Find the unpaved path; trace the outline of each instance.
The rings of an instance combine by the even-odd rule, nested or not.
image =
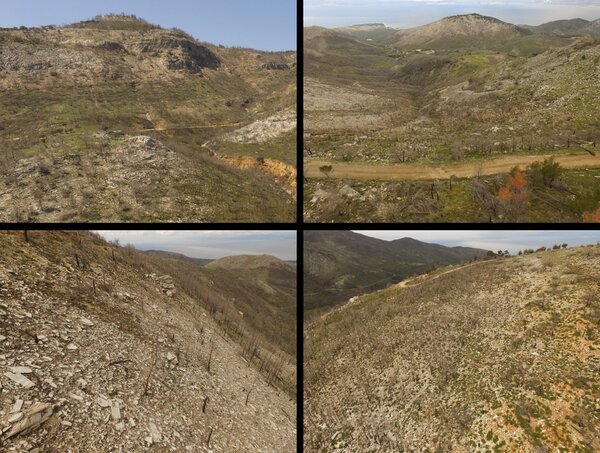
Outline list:
[[[453,272],[457,270],[471,266],[475,264],[480,262],[473,262],[455,267],[440,273],[428,278],[426,274],[420,275],[411,279],[405,280],[395,285],[396,288],[402,288],[410,286],[417,286],[427,281],[430,281],[438,278],[443,275]],[[415,280],[421,280],[416,282]]]
[[[248,125],[248,122],[238,122],[234,123],[229,123],[209,125],[197,126],[178,126],[164,127],[145,129],[140,129],[139,132],[157,131],[161,131],[177,129],[208,129],[213,128],[228,127],[244,125]]]
[[[329,173],[329,177],[339,179],[372,180],[421,180],[448,179],[452,177],[464,178],[510,172],[513,167],[518,166],[522,168],[536,161],[541,161],[552,156],[563,168],[585,168],[600,167],[600,154],[593,156],[587,153],[579,155],[557,155],[511,156],[474,163],[429,165],[421,164],[389,165],[374,165],[358,163],[329,162],[321,161],[309,161],[304,163],[304,176],[314,178],[323,178],[327,177],[318,169],[322,166],[331,165],[334,169]]]
[[[432,277],[427,278],[427,274],[422,274],[412,278],[404,280],[392,286],[394,288],[401,288],[417,286],[425,282],[428,282],[438,278],[443,275],[477,264],[481,264],[481,261],[477,261],[453,267]],[[351,303],[350,301],[340,306],[326,312],[311,322],[307,323],[308,326],[312,326],[318,322],[324,320],[329,316],[335,313],[341,312],[350,306],[360,303],[360,298],[366,294],[354,296],[355,298]],[[382,290],[377,290],[373,292],[386,291],[392,287],[389,287]]]

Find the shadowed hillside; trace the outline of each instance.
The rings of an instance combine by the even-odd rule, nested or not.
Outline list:
[[[465,262],[485,256],[486,250],[463,247],[446,247],[441,245],[424,243],[410,238],[405,238],[392,241],[381,240],[349,231],[322,231],[310,230],[304,232],[304,307],[306,312],[313,315],[319,311],[348,300],[352,296],[388,286],[410,276],[431,271],[440,266]]]

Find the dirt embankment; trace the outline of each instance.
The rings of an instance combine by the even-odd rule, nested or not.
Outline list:
[[[330,164],[333,168],[328,177],[339,179],[345,178],[363,180],[415,180],[448,179],[452,177],[465,178],[502,173],[508,173],[513,167],[518,166],[524,167],[534,162],[543,160],[553,155],[536,155],[534,156],[512,156],[474,163],[429,165],[421,164],[413,164],[380,166],[358,163],[336,163],[320,161],[311,161],[305,162],[304,167],[305,176],[313,178],[326,178],[325,174],[320,171],[320,167]],[[566,168],[585,168],[600,167],[600,155],[580,154],[582,155],[572,155],[554,156],[556,162]]]
[[[214,155],[217,159],[230,165],[239,168],[243,170],[256,169],[276,179],[279,184],[291,195],[296,198],[297,188],[297,176],[296,168],[290,165],[274,159],[266,158],[258,158],[246,156],[240,157],[232,156]]]

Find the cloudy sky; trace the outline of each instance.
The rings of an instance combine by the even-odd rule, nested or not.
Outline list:
[[[375,22],[398,28],[407,28],[425,24],[452,15],[474,13],[491,16],[511,23],[535,25],[555,20],[577,18],[592,20],[600,18],[600,0],[304,0],[304,26],[316,25],[332,27]]]
[[[141,250],[160,250],[176,252],[195,258],[217,259],[222,257],[243,254],[269,254],[284,260],[296,260],[296,231],[290,231],[167,231],[96,231],[108,240],[118,239],[122,245],[131,244]]]
[[[496,251],[501,250],[509,250],[512,254],[526,248],[535,248],[565,243],[571,245],[594,244],[600,241],[600,231],[555,231],[551,230],[543,231],[462,231],[458,230],[442,231],[412,230],[392,231],[354,231],[357,233],[386,240],[391,240],[408,237],[425,242],[442,244],[448,246],[466,246]]]

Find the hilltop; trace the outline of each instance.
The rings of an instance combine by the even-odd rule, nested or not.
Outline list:
[[[180,29],[167,30],[135,17],[111,15],[61,27],[0,29],[0,88],[4,93],[0,102],[0,141],[5,151],[0,162],[0,218],[5,221],[294,221],[295,187],[295,124],[296,52],[268,52],[203,43]]]
[[[281,338],[267,340],[258,327],[233,316],[229,305],[232,295],[218,275],[189,273],[187,266],[204,269],[192,262],[176,268],[171,260],[143,254],[130,247],[122,248],[88,232],[30,231],[26,238],[22,231],[0,233],[0,248],[3,258],[0,268],[0,369],[0,408],[1,444],[9,450],[96,451],[100,448],[128,451],[286,451],[295,449],[295,358],[283,350],[289,348]],[[233,273],[227,276],[228,284],[243,288],[235,295],[244,303],[261,304],[254,282]],[[292,332],[295,324],[277,317],[277,309],[262,313],[265,323],[277,322]]]
[[[284,261],[271,255],[235,255],[216,260],[209,264],[209,268],[219,268],[232,270],[239,269],[272,268],[280,268],[290,270],[288,264]]]
[[[484,257],[488,251],[466,247],[450,247],[422,242],[409,238],[387,241],[348,231],[329,231],[307,230],[304,234],[304,286],[305,312],[311,315],[332,307],[353,297],[400,281],[409,276],[427,272],[441,266],[466,262]]]
[[[515,257],[489,260],[449,269],[444,273],[409,280],[383,290],[360,296],[351,303],[323,315],[305,328],[304,451],[367,451],[377,449],[388,451],[599,451],[598,401],[600,350],[598,343],[600,336],[600,245],[562,250],[547,250]]]
[[[492,17],[484,16],[477,14],[467,14],[448,17],[432,23],[406,30],[397,31],[397,40],[393,45],[399,47],[422,46],[426,48],[432,48],[441,47],[445,48],[458,47],[481,47],[486,40],[493,41],[513,39],[527,35],[531,33],[512,24],[507,23]]]
[[[183,260],[192,262],[199,265],[205,265],[215,260],[212,259],[198,258],[189,257],[183,254],[174,252],[159,250],[147,250],[142,253],[150,255],[156,256],[160,258],[167,258]]]
[[[305,29],[304,118],[304,217],[306,221],[339,222],[557,222],[561,221],[580,222],[594,217],[600,202],[597,182],[600,175],[598,110],[600,43],[593,31],[596,21],[587,24],[573,21],[531,27],[516,25],[476,14],[448,17],[423,26],[402,30],[379,26]],[[499,196],[504,187],[512,185],[509,175],[518,169],[524,176],[522,204]]]

